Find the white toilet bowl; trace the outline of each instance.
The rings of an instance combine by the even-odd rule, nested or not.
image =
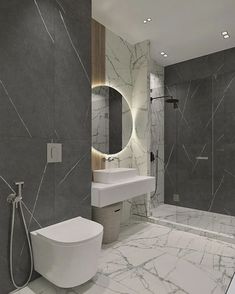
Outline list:
[[[34,260],[34,267],[37,272],[54,284],[62,288],[68,288],[77,286],[84,283],[90,279],[96,274],[98,266],[98,260],[101,248],[103,233],[103,229],[102,225],[87,219],[81,217],[77,217],[36,231],[30,232],[31,236]]]

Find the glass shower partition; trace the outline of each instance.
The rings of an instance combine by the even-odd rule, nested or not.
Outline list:
[[[230,204],[234,203],[232,199],[235,191],[235,174],[234,161],[235,149],[232,140],[235,136],[232,132],[231,126],[235,126],[235,105],[233,97],[226,89],[233,77],[232,73],[231,76],[212,76],[202,79],[198,79],[180,82],[174,84],[166,85],[164,89],[164,94],[179,99],[179,104],[177,109],[162,100],[156,100],[151,103],[151,153],[151,173],[157,177],[157,191],[151,195],[151,216],[158,222],[172,226],[194,230],[198,233],[214,236],[218,235],[226,240],[235,236],[235,207]],[[163,93],[162,88],[156,87],[150,92],[155,96]]]

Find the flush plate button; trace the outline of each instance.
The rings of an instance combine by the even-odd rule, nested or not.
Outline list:
[[[47,162],[50,163],[57,163],[62,162],[62,144],[60,143],[47,143]]]

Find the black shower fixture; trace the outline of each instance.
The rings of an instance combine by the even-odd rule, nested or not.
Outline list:
[[[153,97],[155,98],[151,97],[150,98],[151,103],[153,100],[160,99],[165,99],[166,103],[173,103],[174,110],[175,109],[179,108],[178,107],[178,104],[179,100],[175,98],[174,97],[169,95],[164,95],[166,96]]]

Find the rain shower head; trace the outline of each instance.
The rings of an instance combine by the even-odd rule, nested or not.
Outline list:
[[[154,97],[151,97],[150,99],[152,103],[153,100],[160,99],[165,99],[166,103],[172,103],[175,110],[176,109],[178,108],[178,104],[179,100],[175,98],[172,97],[174,96],[165,95],[167,96],[162,96],[152,98]]]

